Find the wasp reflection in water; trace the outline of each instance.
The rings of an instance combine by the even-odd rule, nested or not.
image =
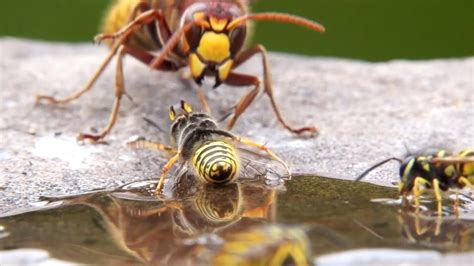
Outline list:
[[[454,247],[458,250],[463,251],[471,250],[474,245],[474,222],[462,220],[454,217],[446,217],[443,219],[439,219],[436,217],[423,216],[413,212],[400,211],[398,217],[401,228],[401,235],[411,243],[416,243],[426,247],[444,249]]]
[[[210,184],[204,185],[196,192],[192,193],[187,190],[184,196],[180,190],[176,190],[175,200],[163,201],[155,198],[152,186],[156,184],[148,182],[144,184],[132,184],[112,192],[102,192],[62,198],[48,198],[49,201],[62,201],[60,207],[53,209],[57,215],[63,216],[67,213],[80,208],[81,218],[88,222],[93,221],[93,225],[78,221],[80,227],[98,227],[102,233],[87,235],[87,240],[79,241],[85,236],[70,228],[58,236],[50,244],[44,235],[35,238],[41,239],[41,244],[32,244],[27,246],[45,249],[63,259],[87,263],[109,262],[121,256],[120,262],[181,265],[189,262],[196,261],[193,241],[200,239],[205,242],[198,242],[207,246],[208,242],[224,234],[246,230],[250,226],[265,224],[274,220],[275,191],[267,188],[262,183],[234,183],[217,186]],[[26,237],[22,230],[8,240],[22,246]],[[113,245],[102,245],[90,244],[103,241],[109,238]],[[74,246],[74,255],[64,249],[68,246]],[[80,229],[90,233],[92,229]],[[93,261],[83,261],[87,258],[90,259],[94,257]],[[118,249],[111,253],[112,246]],[[59,223],[64,224],[63,217]],[[86,218],[87,212],[91,216]]]

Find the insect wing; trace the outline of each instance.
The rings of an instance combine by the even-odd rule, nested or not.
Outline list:
[[[272,181],[276,183],[274,184],[279,184],[288,178],[288,174],[285,168],[281,163],[273,159],[269,156],[256,151],[241,147],[238,147],[238,151],[240,156],[240,174],[239,178],[249,180],[259,178],[265,179],[268,181]]]
[[[450,157],[445,157],[433,158],[431,162],[433,163],[446,164],[465,163],[474,163],[474,156],[460,157],[452,156],[448,156]]]

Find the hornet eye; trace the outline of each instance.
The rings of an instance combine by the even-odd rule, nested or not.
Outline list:
[[[231,31],[230,34],[230,40],[231,46],[230,50],[231,54],[231,57],[233,57],[241,50],[246,38],[246,26],[239,26]]]
[[[190,47],[190,50],[194,52],[197,48],[199,44],[202,34],[202,30],[201,26],[195,25],[193,26],[192,26],[190,30],[186,32],[186,39]]]

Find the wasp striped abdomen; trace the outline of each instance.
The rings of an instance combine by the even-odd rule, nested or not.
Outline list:
[[[147,147],[167,151],[174,154],[163,167],[161,176],[156,189],[156,193],[160,195],[167,174],[176,162],[180,161],[192,167],[195,173],[200,179],[206,183],[217,184],[227,183],[236,178],[239,172],[240,164],[240,154],[237,153],[237,148],[234,144],[238,143],[259,149],[266,152],[268,156],[282,164],[291,179],[291,174],[287,165],[264,145],[235,135],[225,130],[219,129],[217,123],[208,113],[198,112],[194,112],[191,105],[181,100],[181,112],[177,114],[173,106],[170,106],[169,117],[172,122],[170,129],[171,139],[174,147],[169,146],[159,143],[140,140],[130,143],[129,146],[134,147]]]
[[[234,179],[238,171],[238,156],[233,146],[223,141],[210,141],[205,143],[194,152],[193,159],[193,165],[198,176],[207,182],[212,183],[223,183],[228,182]]]

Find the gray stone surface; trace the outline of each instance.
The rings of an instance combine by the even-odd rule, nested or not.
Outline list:
[[[266,143],[286,160],[295,173],[321,174],[332,177],[351,179],[375,162],[390,156],[403,156],[406,152],[405,145],[413,150],[436,146],[456,150],[474,146],[474,58],[421,61],[396,61],[376,63],[329,58],[315,58],[271,53],[270,60],[273,70],[276,97],[287,120],[294,125],[318,125],[321,134],[315,138],[299,138],[287,132],[277,123],[266,97],[259,98],[239,120],[234,132]],[[153,119],[167,131],[167,107],[183,98],[196,103],[196,94],[184,85],[176,74],[153,71],[132,59],[125,61],[126,86],[135,103],[124,100],[117,125],[107,139],[108,145],[80,145],[74,141],[79,131],[89,131],[91,127],[100,128],[106,124],[113,99],[114,65],[110,66],[91,91],[77,101],[64,106],[34,106],[34,96],[39,93],[64,96],[82,86],[105,56],[107,49],[89,44],[58,44],[3,38],[0,45],[0,212],[26,206],[43,194],[77,193],[99,188],[112,188],[124,183],[157,177],[165,160],[164,154],[148,150],[134,151],[123,146],[130,136],[137,135],[166,142],[168,138],[166,134],[150,126],[142,120],[143,116]],[[237,100],[248,89],[223,86],[207,95],[215,113],[223,112]],[[388,185],[397,180],[397,165],[392,163],[376,171],[366,178],[371,182]],[[261,73],[260,60],[256,58],[243,66],[241,70],[247,73]]]

